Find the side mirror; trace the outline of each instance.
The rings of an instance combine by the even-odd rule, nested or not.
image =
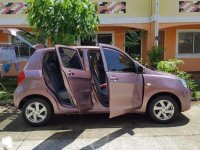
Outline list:
[[[142,66],[138,65],[137,69],[138,73],[139,74],[143,74],[143,70],[144,71]]]

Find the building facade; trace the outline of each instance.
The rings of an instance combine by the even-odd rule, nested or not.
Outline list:
[[[165,51],[164,56],[165,60],[175,58],[181,59],[185,62],[181,67],[182,70],[190,72],[200,72],[200,0],[159,0],[159,16],[158,20],[159,24],[159,45],[163,47]],[[147,35],[143,37],[139,45],[138,50],[144,62],[148,62],[148,52],[154,44],[155,40],[155,6],[156,0],[90,0],[98,5],[98,9],[97,13],[100,19],[99,30],[96,34],[96,36],[92,41],[96,43],[105,43],[113,45],[123,50],[126,49],[125,45],[126,37],[128,31],[146,31]],[[27,6],[25,0],[2,0],[0,3],[0,28],[9,28],[11,27],[23,29],[28,31],[31,30],[26,20],[26,12]],[[13,42],[11,37],[4,35],[0,32],[0,43]],[[11,66],[11,70],[10,72],[5,73],[5,75],[11,75],[19,73],[12,70],[16,66]],[[22,68],[26,61],[22,61]]]

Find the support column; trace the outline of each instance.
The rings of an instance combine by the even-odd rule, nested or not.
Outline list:
[[[158,47],[159,35],[159,0],[156,0],[155,7],[155,44],[153,44],[157,47]]]

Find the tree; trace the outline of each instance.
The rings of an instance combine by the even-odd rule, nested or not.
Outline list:
[[[125,44],[127,52],[132,58],[137,59],[139,59],[137,58],[142,56],[135,54],[134,49],[135,51],[136,47],[140,44],[141,39],[147,35],[147,32],[144,30],[139,31],[141,32],[135,31],[129,31],[127,34]]]
[[[99,20],[96,14],[97,8],[97,6],[93,4],[90,0],[27,0],[28,4],[28,13],[27,18],[30,25],[33,29],[34,33],[39,37],[44,37],[42,38],[50,39],[53,45],[56,44],[63,44],[67,45],[74,44],[80,36],[81,37],[85,38],[92,34],[97,29],[97,25],[99,22]]]

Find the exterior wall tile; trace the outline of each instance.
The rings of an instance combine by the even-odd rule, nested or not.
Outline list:
[[[188,17],[199,16],[200,14],[200,0],[160,0],[160,16],[163,17],[180,17],[178,16],[184,17]]]
[[[110,0],[90,0],[93,2],[97,4],[98,8],[97,14],[105,14],[109,15],[125,14],[122,16],[136,17],[143,16],[148,17],[152,17],[150,16],[154,15],[155,9],[154,4],[155,6],[155,0],[150,1],[144,0],[116,0],[118,1]],[[200,9],[200,0],[177,0],[179,1],[170,0],[164,1],[160,0],[160,16],[182,16],[199,15]],[[10,0],[4,0],[0,2],[0,15],[11,15],[9,14],[18,15],[22,15],[26,13],[27,7],[25,0],[15,0],[14,2]],[[187,14],[183,13],[186,12]]]
[[[126,13],[126,2],[96,2],[98,8],[97,13],[98,14],[121,14]],[[27,9],[27,6],[26,2],[1,2],[0,5],[0,13],[1,15],[10,14],[25,14]]]
[[[97,14],[121,14],[126,13],[126,2],[97,2],[97,8],[98,6]]]
[[[193,1],[179,1],[179,12],[200,12],[200,1],[195,1],[197,2]]]
[[[27,9],[27,5],[26,2],[0,2],[0,15],[17,14],[15,15],[20,14],[25,14]]]
[[[97,14],[99,14],[99,16],[108,17],[113,17],[117,16],[124,17],[147,17],[151,16],[151,1],[149,0],[89,0],[92,2],[97,4],[98,8]]]

